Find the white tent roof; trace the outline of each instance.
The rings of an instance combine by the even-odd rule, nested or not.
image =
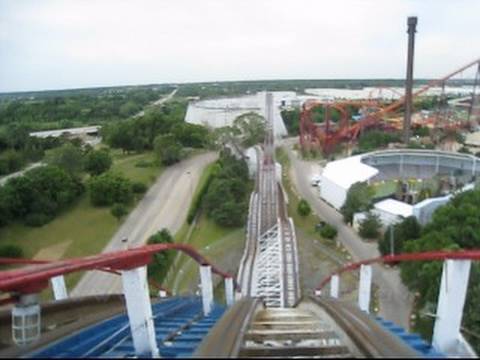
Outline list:
[[[361,155],[351,157],[331,162],[326,165],[322,174],[323,177],[329,179],[338,185],[345,189],[349,189],[354,183],[366,181],[373,177],[379,173],[378,169],[365,164],[361,162]]]
[[[413,206],[403,202],[393,199],[387,199],[374,204],[374,208],[394,215],[398,215],[406,218],[413,215]]]

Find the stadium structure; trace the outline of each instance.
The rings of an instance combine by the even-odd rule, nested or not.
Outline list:
[[[459,191],[471,189],[476,178],[480,173],[480,159],[472,155],[459,153],[431,150],[402,149],[382,150],[354,156],[330,162],[326,165],[321,176],[320,196],[339,211],[346,200],[348,191],[352,185],[358,182],[366,182],[370,184],[389,181],[405,181],[409,179],[416,179],[421,182],[437,176],[447,176],[454,180],[457,184],[461,184]],[[423,224],[427,223],[436,209],[447,202],[453,194],[449,193],[439,197],[430,197],[414,205],[389,198],[383,199],[374,205],[374,210],[380,216],[382,223],[386,225],[409,216],[414,216]]]

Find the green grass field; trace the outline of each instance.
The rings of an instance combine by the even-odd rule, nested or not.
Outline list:
[[[303,217],[299,215],[297,209],[300,198],[290,178],[290,160],[286,151],[282,148],[276,148],[276,159],[282,166],[282,183],[288,198],[288,203],[287,208],[289,216],[293,219],[295,225],[298,248],[301,286],[304,291],[310,291],[315,287],[327,276],[341,265],[351,260],[351,257],[343,246],[337,241],[322,238],[319,233],[315,230],[315,225],[319,223],[322,219],[313,213],[307,216]],[[354,274],[343,274],[341,281],[341,289],[342,299],[349,301],[353,301],[356,297],[357,280]]]
[[[194,247],[216,265],[226,270],[225,266],[229,265],[223,261],[226,252],[235,252],[241,254],[244,243],[244,233],[243,228],[226,228],[219,226],[202,214],[194,226],[191,236],[186,242]],[[177,293],[184,293],[189,291],[192,287],[192,283],[198,276],[198,265],[188,257],[181,254],[172,266],[165,282],[166,286]]]
[[[301,228],[307,235],[319,237],[319,236],[315,231],[315,226],[320,220],[316,215],[310,215],[305,217],[299,216],[297,209],[300,199],[295,191],[288,174],[290,166],[290,160],[283,148],[276,148],[276,157],[278,161],[282,166],[282,183],[288,198],[287,210],[290,217],[292,217],[296,227]]]
[[[87,192],[69,208],[64,211],[51,222],[41,227],[29,227],[19,223],[14,223],[0,229],[0,245],[9,243],[20,245],[23,249],[26,257],[33,257],[44,248],[41,254],[47,254],[50,259],[58,258],[83,256],[98,253],[106,245],[121,223],[116,220],[110,213],[110,207],[93,207],[90,203]],[[112,169],[121,173],[133,181],[140,181],[150,185],[161,172],[161,168],[157,166],[141,168],[134,165],[140,161],[153,161],[153,153],[131,155],[114,155],[115,161]],[[129,210],[133,209],[136,203],[130,205]],[[48,247],[52,247],[52,252],[48,252]],[[59,244],[68,244],[65,248]]]
[[[315,227],[322,219],[312,212],[309,216],[304,217],[299,215],[297,210],[298,204],[300,201],[300,197],[296,191],[294,186],[291,181],[289,174],[290,160],[286,151],[282,148],[276,148],[276,159],[282,166],[282,183],[288,198],[287,210],[289,215],[293,220],[296,228],[300,228],[304,235],[320,241],[323,245],[328,246],[331,250],[335,252],[337,256],[342,257],[346,260],[350,259],[344,248],[337,246],[336,241],[322,238],[315,229]]]
[[[395,193],[397,187],[397,183],[393,180],[389,180],[387,181],[381,181],[373,183],[372,185],[375,190],[375,198],[380,198],[385,197],[391,195]]]
[[[244,232],[243,228],[228,228],[220,226],[208,218],[205,214],[200,212],[197,221],[190,225],[185,223],[179,231],[175,235],[175,242],[180,243],[186,243],[191,245],[197,249],[205,256],[215,264],[224,269],[226,265],[232,265],[224,262],[226,252],[231,252],[235,256],[240,257],[243,250],[244,242]],[[174,260],[164,281],[166,287],[178,293],[184,293],[192,290],[193,282],[198,276],[198,266],[187,256],[179,254]],[[205,168],[196,187],[193,199],[195,199],[206,182],[214,164],[214,163]],[[238,266],[238,262],[232,264]]]

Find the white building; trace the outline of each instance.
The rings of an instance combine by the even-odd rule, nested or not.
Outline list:
[[[190,102],[186,111],[185,122],[207,126],[215,128],[231,126],[236,118],[241,115],[251,112],[264,116],[266,103],[265,92],[259,92],[257,94],[231,98],[221,98]],[[275,137],[279,138],[288,134],[282,118],[280,108],[283,103],[289,103],[296,97],[294,92],[272,92],[274,104],[273,117],[273,125]]]
[[[348,190],[354,183],[368,181],[376,175],[378,174],[378,170],[361,162],[361,155],[339,160],[328,163],[324,169],[321,177],[320,196],[338,210],[345,202]]]
[[[68,128],[53,130],[33,132],[28,135],[35,137],[41,138],[54,137],[59,137],[63,135],[66,135],[74,137],[87,136],[97,136],[102,126],[90,126],[88,127]]]
[[[371,212],[378,216],[384,228],[402,221],[406,218],[411,216],[415,216],[420,224],[423,225],[427,224],[431,219],[435,210],[439,207],[448,203],[454,194],[448,194],[450,195],[426,199],[414,205],[412,205],[393,199],[388,199],[375,203]],[[365,219],[367,213],[355,213],[353,221],[353,226],[357,231],[361,221]],[[474,189],[474,184],[468,184],[459,191],[461,192]]]
[[[339,211],[346,199],[349,188],[356,182],[367,182],[392,179],[413,178],[423,179],[430,178],[437,174],[447,175],[462,174],[467,184],[461,191],[473,189],[472,179],[480,174],[480,159],[468,154],[464,154],[429,150],[417,150],[403,149],[378,151],[346,158],[328,163],[323,172],[320,189],[320,196]],[[414,205],[410,205],[394,199],[386,199],[375,204],[372,211],[379,216],[383,224],[387,226],[410,216],[415,216],[422,225],[429,222],[435,210],[449,201],[452,195],[427,199]],[[364,218],[365,214],[357,214],[354,218],[354,226]]]

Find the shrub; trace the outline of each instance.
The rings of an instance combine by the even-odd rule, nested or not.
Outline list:
[[[15,258],[19,258],[23,257],[23,250],[20,246],[11,244],[8,244],[0,246],[0,257]]]
[[[175,254],[173,251],[165,251],[154,254],[152,262],[148,266],[148,276],[155,276],[156,281],[161,282],[167,271],[172,261]],[[165,228],[152,235],[149,239],[147,243],[150,244],[164,244],[173,243],[173,238],[168,229]]]
[[[154,148],[155,154],[158,160],[163,164],[168,166],[173,164],[181,160],[183,152],[182,146],[176,141],[175,137],[171,134],[164,135],[159,135],[155,138],[154,143]]]
[[[41,166],[28,171],[23,175],[8,180],[6,184],[1,188],[0,195],[0,212],[4,218],[0,223],[5,224],[9,220],[22,220],[31,226],[40,226],[51,220],[56,214],[74,201],[84,190],[83,185],[78,178],[73,177],[60,168],[53,166]]]
[[[122,204],[116,203],[118,204],[114,204],[111,209],[111,214],[118,220],[119,220],[128,213],[128,211],[126,207]]]
[[[214,166],[214,173],[213,178],[204,196],[203,203],[207,215],[219,225],[232,227],[244,225],[248,209],[249,182],[248,181],[248,168],[245,161],[236,159],[235,157],[223,151],[217,163],[218,166]]]
[[[421,226],[418,221],[414,216],[410,216],[405,219],[400,223],[393,225],[394,245],[394,251],[396,254],[404,252],[404,245],[407,241],[414,240],[420,237],[421,233]],[[391,243],[390,245],[391,230],[392,226],[389,226],[384,234],[383,238],[378,241],[378,246],[379,250],[382,255],[387,255],[391,253]]]
[[[375,239],[379,237],[380,235],[381,222],[378,216],[378,215],[369,212],[366,217],[360,224],[359,233],[362,238],[367,239]]]
[[[132,199],[132,187],[129,180],[118,174],[108,172],[101,175],[91,178],[88,184],[90,192],[90,199],[93,205],[98,206],[106,206],[118,203],[128,204]]]
[[[42,213],[32,213],[26,216],[24,221],[27,226],[38,227],[42,226],[46,224],[51,221],[52,217],[46,214]]]
[[[100,150],[96,151],[94,150],[87,153],[85,160],[85,170],[93,176],[95,175],[99,175],[110,169],[112,163],[112,159],[110,155],[106,150]]]
[[[353,219],[353,215],[357,212],[368,211],[372,206],[372,199],[375,194],[373,187],[369,185],[365,182],[358,182],[353,184],[350,188],[347,193],[347,197],[345,201],[340,210],[343,216],[346,223],[351,223]]]
[[[153,165],[153,163],[151,161],[141,160],[137,162],[136,162],[134,166],[139,168],[143,168],[152,167]]]
[[[207,168],[207,178],[199,190],[195,195],[188,213],[187,220],[188,224],[191,224],[200,208],[203,200],[208,191],[210,184],[214,178],[216,171],[215,165],[214,165]]]
[[[400,139],[399,133],[391,133],[383,131],[377,130],[371,130],[363,133],[360,137],[358,143],[359,149],[364,152],[375,150],[386,146],[390,143],[394,142],[398,142]]]
[[[71,143],[67,143],[62,146],[53,150],[47,160],[49,164],[56,166],[64,170],[71,175],[78,175],[84,167],[84,160],[82,150],[78,147]]]
[[[462,146],[458,151],[459,153],[472,154],[472,153],[468,147]]]
[[[133,193],[138,194],[142,194],[146,192],[147,191],[147,187],[144,183],[140,182],[135,182],[133,183],[132,184],[132,189]]]
[[[309,204],[305,199],[301,199],[298,204],[297,209],[298,214],[303,217],[309,216],[311,212],[311,208]]]
[[[25,163],[25,160],[21,153],[14,150],[7,150],[3,152],[0,158],[0,175],[8,174],[16,171],[20,170]]]
[[[320,235],[325,238],[330,239],[334,239],[337,235],[338,232],[335,226],[329,224],[325,224],[320,230]]]

